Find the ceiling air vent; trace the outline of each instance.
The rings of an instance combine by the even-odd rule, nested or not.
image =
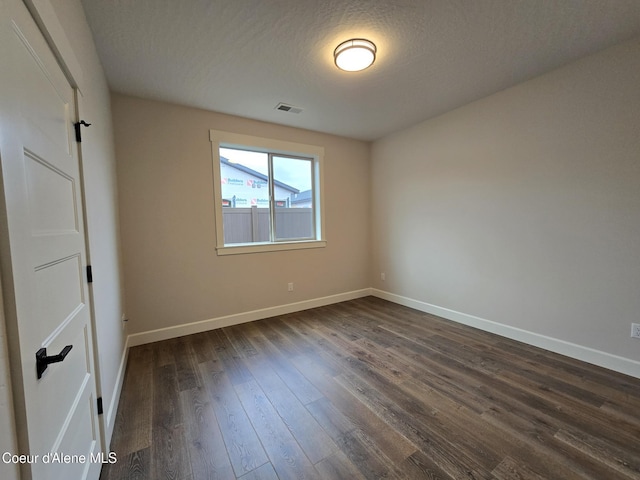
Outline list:
[[[297,107],[287,104],[283,103],[279,103],[274,109],[279,110],[285,112],[298,114],[302,112],[302,108]]]

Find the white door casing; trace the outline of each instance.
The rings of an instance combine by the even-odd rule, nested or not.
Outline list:
[[[31,462],[21,466],[21,475],[35,479],[97,479],[100,471],[99,454],[102,450],[96,404],[93,345],[88,288],[85,275],[86,255],[80,173],[73,124],[76,120],[74,91],[25,6],[18,0],[0,0],[2,7],[0,18],[0,162],[2,178],[2,218],[0,222],[0,257],[20,453],[29,454]],[[36,351],[46,347],[48,356],[60,353],[68,345],[73,345],[63,362],[50,364],[40,380],[36,374]]]

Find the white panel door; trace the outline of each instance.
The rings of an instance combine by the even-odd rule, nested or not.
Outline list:
[[[0,0],[0,161],[4,194],[0,200],[3,204],[1,243],[2,279],[16,406],[20,454],[30,454],[31,463],[22,466],[22,475],[36,479],[97,479],[101,468],[98,454],[102,451],[97,415],[89,299],[85,271],[85,242],[79,165],[73,125],[75,118],[75,94],[37,26],[20,0]],[[50,364],[38,379],[35,353],[45,347],[49,357],[68,351],[63,361]]]

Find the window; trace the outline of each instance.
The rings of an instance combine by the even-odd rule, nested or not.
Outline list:
[[[305,248],[325,247],[322,221],[321,166],[324,149],[320,147],[211,130],[210,137],[212,143],[216,221],[217,250],[219,255]]]

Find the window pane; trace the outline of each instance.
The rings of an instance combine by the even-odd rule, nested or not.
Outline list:
[[[254,243],[271,241],[270,236],[270,214],[268,164],[268,154],[257,152],[226,148],[220,148],[220,162],[224,241],[225,245]]]
[[[274,218],[275,230],[275,240],[292,240],[315,239],[315,231],[314,200],[313,189],[313,161],[309,159],[278,156],[272,156],[273,165],[275,214]]]

